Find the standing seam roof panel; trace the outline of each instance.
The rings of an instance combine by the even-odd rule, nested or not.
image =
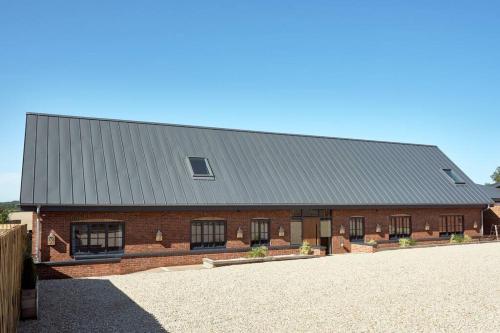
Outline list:
[[[68,204],[81,205],[169,206],[176,205],[198,206],[283,205],[299,206],[308,205],[340,206],[427,205],[485,205],[491,202],[489,196],[468,178],[453,162],[436,147],[432,146],[259,132],[85,118],[51,115],[27,114],[21,194],[21,205],[28,206],[38,204],[56,206]],[[211,181],[193,179],[187,160],[188,155],[208,158],[215,176]],[[441,169],[450,167],[466,182],[462,185],[454,184]]]

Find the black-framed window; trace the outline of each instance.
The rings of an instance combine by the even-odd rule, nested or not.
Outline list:
[[[216,248],[224,248],[226,245],[226,225],[225,221],[192,221],[191,224],[191,243],[190,245],[191,249]]]
[[[100,222],[96,223],[75,223],[71,224],[71,253],[74,255],[92,255],[107,254],[122,253],[124,246],[124,223],[118,222],[114,222],[110,223],[106,222]]]
[[[351,217],[349,221],[349,229],[350,241],[354,242],[357,241],[364,241],[365,231],[365,224],[364,217]]]
[[[461,215],[440,215],[439,235],[442,237],[450,236],[453,234],[463,234],[463,225],[464,217]]]
[[[411,216],[390,216],[389,233],[389,239],[395,239],[409,237],[411,236]]]
[[[269,245],[270,241],[269,233],[270,227],[270,219],[255,219],[251,221],[251,246]]]

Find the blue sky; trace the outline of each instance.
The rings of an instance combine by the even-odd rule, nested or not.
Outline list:
[[[0,137],[2,156],[0,160],[0,201],[18,199],[19,191],[25,112],[37,112],[81,115],[345,137],[436,144],[476,182],[483,183],[500,163],[499,139],[500,103],[500,1],[268,1],[0,1]]]

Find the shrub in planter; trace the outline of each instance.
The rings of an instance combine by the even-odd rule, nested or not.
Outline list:
[[[464,237],[461,235],[456,234],[452,234],[452,236],[450,238],[450,243],[455,243],[453,244],[459,243],[463,243],[464,241]]]
[[[452,235],[450,238],[450,243],[455,243],[453,244],[462,243],[469,243],[473,241],[472,237],[468,235],[464,235],[452,234]]]
[[[412,246],[416,244],[416,241],[410,238],[401,238],[400,240],[399,238],[399,243],[400,247],[408,247]]]
[[[299,249],[299,253],[302,255],[307,255],[311,254],[312,250],[311,246],[310,246],[309,242],[305,241],[304,241],[300,247]]]
[[[268,248],[265,246],[261,246],[259,247],[254,247],[247,253],[247,257],[250,258],[259,258],[268,256]]]

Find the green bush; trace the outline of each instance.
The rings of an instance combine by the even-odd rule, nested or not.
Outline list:
[[[299,253],[302,255],[309,255],[311,253],[312,249],[309,243],[310,242],[304,241],[299,249]]]
[[[472,237],[468,235],[464,235],[463,238],[463,242],[465,243],[469,243],[473,241]]]
[[[401,238],[400,240],[399,238],[399,243],[400,247],[407,247],[412,246],[416,244],[416,241],[410,238]]]
[[[464,237],[461,235],[456,234],[452,234],[452,236],[450,238],[450,243],[463,243],[464,241]]]
[[[252,258],[257,258],[266,257],[268,254],[268,248],[265,246],[262,246],[258,247],[254,247],[248,252],[247,257]]]
[[[375,246],[377,245],[377,241],[373,239],[370,239],[367,243],[368,245]]]
[[[21,284],[23,289],[34,289],[36,285],[37,278],[36,269],[33,260],[30,255],[24,258],[23,267],[22,280]]]

